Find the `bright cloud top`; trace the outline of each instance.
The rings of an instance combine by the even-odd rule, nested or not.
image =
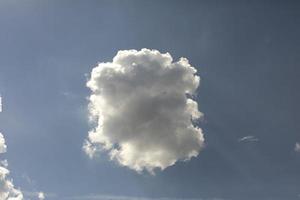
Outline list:
[[[90,116],[94,121],[96,125],[94,129],[89,132],[88,138],[85,142],[83,149],[92,158],[96,152],[103,150],[107,151],[111,159],[116,161],[121,164],[139,172],[146,170],[152,173],[155,168],[164,169],[169,166],[174,165],[177,160],[189,160],[197,155],[204,145],[204,141],[202,130],[198,127],[194,126],[193,121],[201,117],[202,113],[198,110],[198,106],[197,102],[191,99],[199,85],[200,78],[196,74],[196,69],[190,65],[186,58],[180,58],[178,62],[173,62],[172,56],[168,53],[163,54],[156,50],[143,49],[139,51],[133,50],[118,51],[112,62],[101,63],[92,70],[90,79],[86,85],[93,91],[89,99],[90,103],[89,106]]]
[[[9,175],[9,171],[7,168],[7,161],[5,160],[0,162],[0,199],[3,200],[21,200],[23,199],[23,195],[22,192],[15,188],[11,180],[10,180],[6,177]],[[6,147],[5,140],[2,134],[0,132],[0,153],[5,153],[6,151]]]
[[[0,153],[5,153],[7,149],[7,145],[6,147],[4,136],[3,137],[2,133],[0,133]]]
[[[39,192],[38,195],[38,199],[40,200],[44,200],[45,198],[45,194],[43,192]]]

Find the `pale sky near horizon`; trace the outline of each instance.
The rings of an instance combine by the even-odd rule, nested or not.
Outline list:
[[[186,1],[90,0],[85,1],[73,0],[0,0],[0,90],[3,108],[0,117],[0,131],[6,139],[7,153],[0,157],[8,161],[14,185],[24,193],[25,198],[34,200],[36,192],[43,191],[49,200],[73,199],[87,200],[92,199],[115,199],[156,198],[214,200],[300,200],[300,118],[299,69],[300,35],[300,2],[295,0],[281,1],[202,1],[190,0]],[[85,86],[92,69],[100,62],[111,62],[118,51],[132,49],[140,50],[143,48],[156,49],[163,53],[169,52],[175,61],[184,56],[198,71],[201,81],[196,97],[200,111],[204,113],[204,119],[199,126],[204,130],[205,146],[198,156],[187,162],[179,162],[153,175],[146,172],[140,174],[109,159],[105,153],[91,160],[81,149],[91,127],[88,120],[87,99],[92,92]]]

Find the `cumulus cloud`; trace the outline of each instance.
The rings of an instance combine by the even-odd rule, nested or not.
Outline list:
[[[0,162],[0,199],[3,200],[21,200],[23,199],[23,195],[22,192],[14,187],[12,180],[8,179],[7,176],[9,175],[9,171],[7,168],[7,161],[5,160]],[[0,153],[5,153],[6,151],[6,147],[5,140],[2,134],[0,132]]]
[[[122,165],[139,172],[146,170],[152,173],[157,168],[162,170],[169,166],[173,165],[180,160],[186,161],[197,155],[204,145],[204,137],[201,129],[193,124],[198,119],[203,115],[198,109],[198,103],[192,99],[199,85],[200,78],[196,74],[196,69],[190,65],[186,58],[181,58],[175,63],[169,53],[163,54],[156,50],[143,49],[139,51],[135,50],[129,50],[119,51],[112,62],[100,63],[92,70],[90,78],[87,83],[87,86],[92,92],[89,98],[89,114],[96,126],[89,133],[83,147],[84,151],[92,158],[98,151],[107,151],[111,159],[116,161]]]
[[[243,137],[237,140],[240,142],[256,142],[260,140],[254,136],[250,135],[248,136]]]
[[[8,176],[10,172],[7,168],[8,166],[7,160],[1,160],[0,163],[0,199],[3,200],[23,200],[23,196],[22,192],[14,187],[12,180],[8,179]],[[2,133],[0,133],[0,154],[2,154],[6,152],[7,150],[7,146],[5,142],[5,139]],[[0,112],[2,112],[2,102],[1,104],[2,99],[0,96]]]
[[[298,142],[296,142],[294,149],[296,152],[300,153],[300,143]]]

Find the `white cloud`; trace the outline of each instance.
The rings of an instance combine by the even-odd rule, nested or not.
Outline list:
[[[0,153],[5,153],[7,149],[7,145],[6,147],[4,136],[0,133]]]
[[[7,160],[4,160],[0,161],[0,200],[21,200],[23,199],[23,195],[22,192],[14,187],[12,180],[8,179],[7,175],[8,176],[10,172],[7,168],[8,165]],[[2,154],[6,152],[7,148],[5,141],[5,139],[2,133],[0,133],[0,154]],[[0,112],[2,112],[2,105],[1,103],[2,99],[0,96]]]
[[[50,199],[64,199],[64,197],[58,197],[57,194],[53,193],[47,193],[40,191],[41,192],[31,191],[22,191],[24,195],[24,199],[27,200],[42,200],[46,199],[46,197]]]
[[[7,168],[7,161],[5,160],[0,162],[0,199],[3,200],[21,200],[23,199],[23,195],[22,192],[14,187],[12,180],[8,179],[7,176],[9,175],[9,171]],[[1,151],[0,153],[2,153],[6,152],[6,147],[5,140],[2,134],[0,132],[0,147]]]
[[[156,50],[143,49],[139,51],[132,50],[119,51],[113,59],[113,62],[100,63],[92,70],[90,80],[86,83],[92,92],[89,98],[90,103],[89,105],[90,117],[95,121],[95,128],[89,132],[89,135],[83,147],[84,151],[92,158],[97,152],[104,150],[108,152],[111,159],[116,161],[121,164],[139,172],[146,170],[152,173],[155,168],[164,169],[169,166],[173,165],[179,160],[189,160],[197,155],[204,145],[204,140],[202,132],[200,128],[193,125],[193,121],[201,117],[202,113],[198,111],[198,106],[197,102],[188,97],[193,96],[199,84],[200,78],[196,75],[196,69],[190,65],[186,58],[180,58],[178,62],[173,62],[171,55],[168,53],[163,54]]]
[[[256,142],[260,140],[254,136],[250,135],[248,136],[243,137],[238,140],[240,142]]]
[[[45,194],[43,192],[39,192],[38,195],[38,199],[40,200],[44,200],[45,198]]]
[[[296,142],[294,149],[295,151],[300,153],[300,143],[298,142]]]
[[[0,112],[2,112],[2,97],[0,95]]]

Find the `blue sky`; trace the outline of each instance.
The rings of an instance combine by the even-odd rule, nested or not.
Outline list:
[[[3,111],[0,116],[0,126],[9,150],[5,156],[8,161],[12,177],[16,186],[27,192],[43,191],[50,196],[46,198],[56,200],[68,197],[78,197],[82,199],[90,194],[130,197],[161,198],[191,198],[240,200],[299,199],[300,189],[300,154],[294,150],[296,142],[300,142],[299,108],[299,52],[300,48],[299,9],[300,4],[296,1],[225,1],[136,1],[132,0],[118,1],[90,1],[2,0],[0,4],[0,92],[3,99]],[[87,101],[90,91],[86,86],[88,75],[98,62],[110,62],[119,50],[144,48],[156,49],[163,53],[169,52],[176,61],[182,56],[187,57],[192,65],[197,68],[201,81],[196,100],[205,120],[200,125],[204,132],[206,147],[199,155],[188,162],[180,162],[158,173],[154,176],[147,173],[139,174],[134,171],[110,161],[105,154],[91,161],[82,150],[82,145],[91,127],[88,121]]]

